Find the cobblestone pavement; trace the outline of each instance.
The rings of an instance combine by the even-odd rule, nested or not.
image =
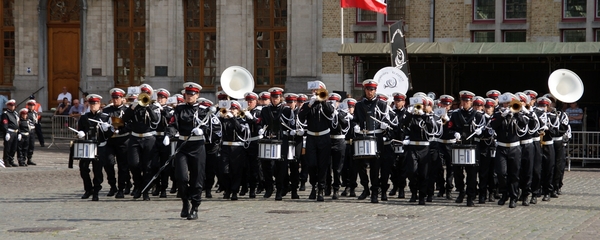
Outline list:
[[[172,193],[165,199],[154,197],[149,201],[133,200],[131,196],[119,200],[105,196],[109,187],[105,180],[99,203],[80,199],[83,192],[78,170],[67,168],[67,143],[59,143],[57,147],[37,149],[34,155],[36,166],[0,169],[0,238],[5,239],[173,239],[240,239],[305,239],[317,237],[330,237],[340,239],[389,239],[393,238],[418,239],[597,239],[600,231],[600,169],[574,166],[571,172],[566,172],[563,193],[559,198],[526,207],[519,205],[514,209],[492,203],[478,204],[471,208],[438,197],[426,206],[420,206],[391,196],[389,201],[376,204],[345,197],[332,201],[330,197],[320,203],[307,199],[309,191],[300,192],[301,200],[291,200],[288,194],[282,202],[264,198],[248,199],[246,195],[236,202],[217,198],[222,195],[213,193],[214,199],[203,199],[198,220],[190,221],[179,218],[181,203]]]

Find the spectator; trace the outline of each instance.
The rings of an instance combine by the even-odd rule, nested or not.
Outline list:
[[[70,108],[68,113],[70,117],[74,117],[77,121],[79,118],[84,112],[85,111],[84,106],[79,103],[79,99],[74,99],[73,102],[72,106]]]
[[[33,110],[35,110],[38,114],[37,113],[38,119],[36,120],[38,120],[35,124],[35,132],[38,140],[41,147],[45,147],[45,144],[42,131],[41,124],[41,118],[42,118],[41,114],[43,110],[41,104],[36,101],[29,102],[28,100],[28,104],[35,103]],[[29,98],[32,100],[35,100],[35,96],[33,95],[32,94]]]
[[[62,103],[59,104],[57,109],[55,113],[55,115],[69,115],[70,107],[71,109],[70,101],[65,97],[64,99],[63,97]]]
[[[8,96],[2,95],[0,95],[0,107],[1,105],[3,109],[3,111],[6,105],[6,103],[10,100],[6,97]]]
[[[58,96],[57,101],[57,103],[60,103],[65,97],[70,103],[72,100],[72,94],[67,91],[67,87],[65,86],[63,86],[62,91]]]
[[[582,130],[583,116],[583,109],[579,108],[576,102],[572,102],[574,103],[569,103],[569,107],[564,111],[567,113],[569,120],[569,125],[571,126],[571,130],[574,131],[580,131]]]
[[[90,94],[88,92],[85,92],[84,91],[83,96],[80,100],[80,104],[82,101],[84,110],[82,114],[84,114],[88,112],[89,112],[89,104],[87,100],[87,96]]]

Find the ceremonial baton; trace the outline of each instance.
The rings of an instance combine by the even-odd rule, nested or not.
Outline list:
[[[148,183],[142,190],[141,192],[143,193],[153,182],[153,181],[157,179],[160,174],[170,163],[175,157],[179,151],[183,148],[183,146],[187,143],[191,136],[186,139],[182,143],[176,150],[174,153],[165,163],[152,178]],[[167,136],[166,136],[164,137],[169,137]]]

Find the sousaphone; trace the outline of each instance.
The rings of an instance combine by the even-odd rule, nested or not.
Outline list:
[[[238,66],[231,66],[224,70],[221,76],[220,80],[221,86],[224,92],[231,97],[237,99],[243,99],[245,93],[253,91],[254,87],[254,80],[252,76],[248,70],[242,67]]]
[[[584,90],[584,86],[581,80],[578,75],[571,71],[566,69],[558,69],[553,72],[549,77],[548,81],[548,85],[550,93],[557,99],[561,101],[566,103],[570,103],[578,101],[582,97]]]

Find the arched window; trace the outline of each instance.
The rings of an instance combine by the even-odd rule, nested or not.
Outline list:
[[[0,31],[3,33],[0,35],[0,39],[3,44],[3,48],[0,48],[2,59],[0,71],[2,78],[0,82],[0,85],[11,86],[13,82],[15,74],[15,33],[13,12],[14,0],[3,0],[0,11],[0,15],[2,18],[3,22],[0,26]]]
[[[114,0],[115,47],[114,61],[115,77],[115,86],[120,87],[137,86],[143,83],[145,75],[146,27],[146,0]]]
[[[254,20],[255,42],[254,64],[255,68],[254,75],[257,87],[263,86],[267,87],[274,86],[284,86],[287,74],[287,0],[254,0]]]
[[[214,86],[217,77],[216,68],[216,0],[184,0],[185,24],[185,72],[184,77],[186,82],[188,81],[197,82],[205,88]]]

